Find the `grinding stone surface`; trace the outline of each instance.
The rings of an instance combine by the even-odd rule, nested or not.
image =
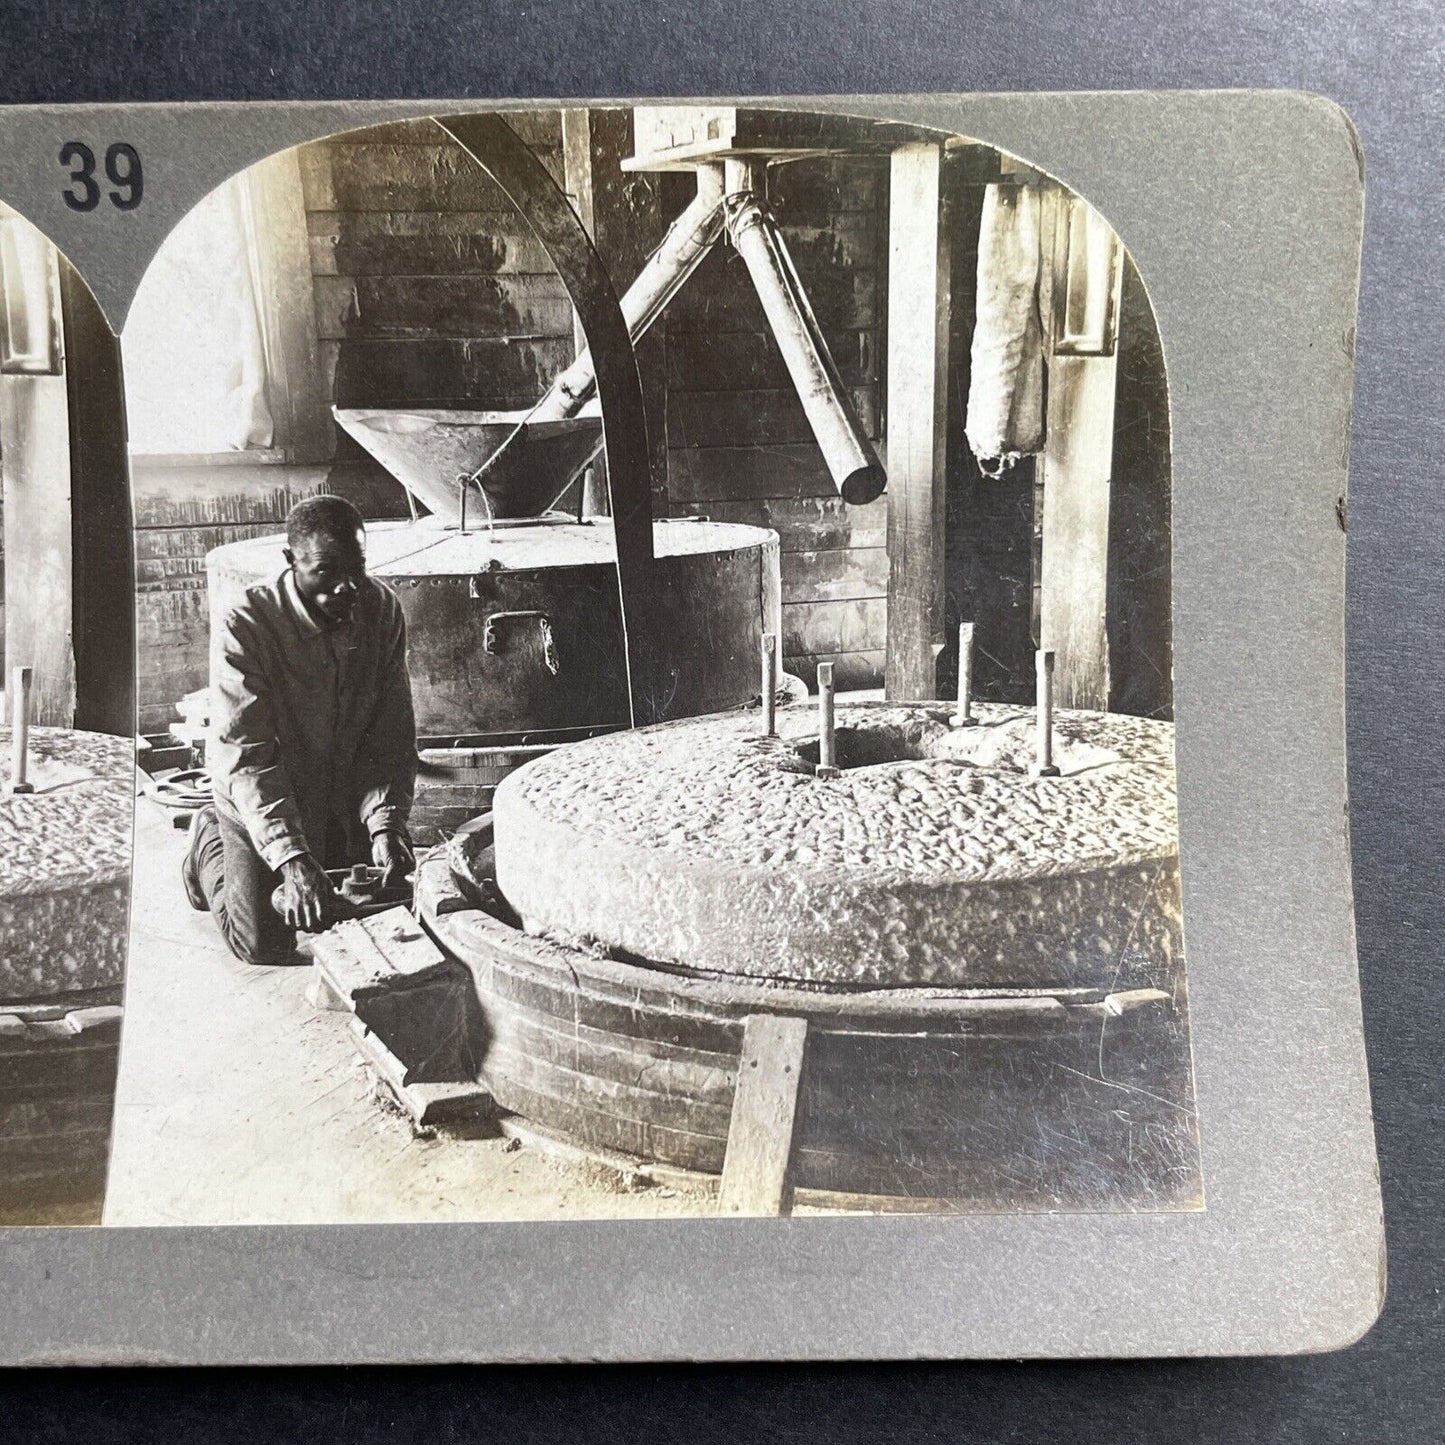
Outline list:
[[[61,729],[30,729],[27,774],[36,792],[19,795],[9,793],[11,731],[0,728],[0,978],[0,1001],[17,1001],[120,984],[123,976],[131,859],[134,785],[134,745],[128,739]]]
[[[810,742],[816,758],[815,711],[809,706],[782,709],[776,739],[762,738],[756,711],[695,719],[575,744],[525,766],[501,784],[494,800],[498,885],[531,931],[700,971],[857,986],[920,985],[1123,988],[1165,983],[1181,951],[1173,725],[1134,717],[1062,710],[1056,713],[1054,758],[1062,776],[1033,778],[1034,710],[980,703],[976,728],[949,728],[947,704],[839,703],[837,711],[841,776],[817,780],[805,753]]]

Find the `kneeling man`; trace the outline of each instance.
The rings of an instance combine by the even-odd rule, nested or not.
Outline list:
[[[384,870],[386,885],[399,884],[414,864],[407,826],[416,781],[417,755],[403,613],[394,592],[366,572],[364,523],[357,509],[339,496],[317,496],[295,506],[287,520],[286,570],[272,582],[252,586],[224,616],[211,618],[209,762],[215,802],[195,817],[182,876],[193,907],[210,910],[233,955],[252,964],[292,963],[296,928],[315,931],[331,920],[335,896],[324,870],[370,861]],[[279,886],[282,914],[271,906]]]

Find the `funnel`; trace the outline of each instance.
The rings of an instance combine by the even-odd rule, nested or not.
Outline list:
[[[495,518],[536,517],[552,505],[601,446],[601,417],[594,412],[561,419],[525,421],[528,412],[332,408],[337,423],[439,520],[451,526],[460,524],[459,478],[473,475],[516,433],[494,467],[486,469],[478,480]]]

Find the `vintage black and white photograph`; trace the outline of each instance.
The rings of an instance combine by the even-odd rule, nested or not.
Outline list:
[[[0,560],[4,575],[0,811],[0,1224],[97,1225],[101,1220],[121,1029],[134,793],[132,567],[119,345],[81,277],[40,231],[0,203]]]
[[[1204,1208],[1190,1050],[1175,778],[1169,385],[1147,284],[1106,214],[1030,162],[958,134],[797,110],[661,104],[516,111],[398,122],[310,142],[235,174],[182,219],[150,264],[122,330],[135,548],[138,803],[125,1024],[105,1222],[118,1225],[577,1219],[902,1212],[1119,1214]],[[11,658],[11,433],[6,431],[7,667]]]

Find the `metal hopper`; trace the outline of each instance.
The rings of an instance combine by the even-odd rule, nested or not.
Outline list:
[[[460,524],[462,481],[474,477],[496,519],[538,516],[553,504],[601,446],[601,417],[595,411],[558,419],[530,419],[527,411],[508,412],[431,409],[333,409],[337,423],[400,482],[414,498],[447,525]]]
[[[762,168],[753,161],[696,166],[697,195],[678,217],[619,303],[633,343],[643,335],[726,232],[744,261],[836,487],[846,503],[869,503],[884,491],[886,475],[854,410],[775,221],[762,199]],[[464,520],[463,495],[469,484],[479,488],[494,519],[535,517],[554,504],[602,447],[601,421],[591,354],[585,349],[530,410],[522,412],[386,409],[334,409],[337,422],[438,518],[454,526]]]

